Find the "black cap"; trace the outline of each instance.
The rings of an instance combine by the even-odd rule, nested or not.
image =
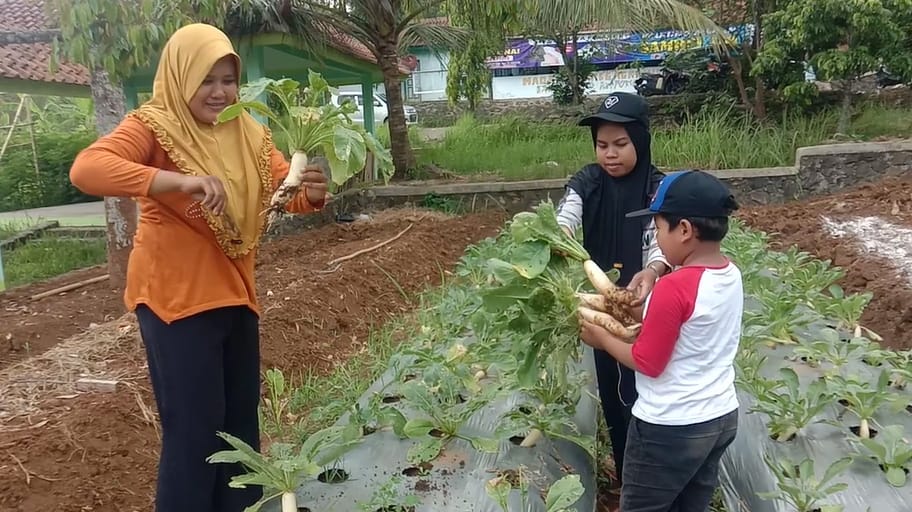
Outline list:
[[[659,213],[680,216],[709,217],[728,217],[738,206],[729,188],[717,178],[711,174],[695,170],[688,170],[668,174],[661,182],[653,198],[649,208],[628,213],[626,217],[638,217],[658,214]]]
[[[620,123],[627,123],[638,122],[649,128],[649,107],[645,99],[635,94],[623,92],[615,92],[605,98],[600,104],[598,110],[595,114],[585,117],[577,125],[584,126],[595,126],[605,122]]]

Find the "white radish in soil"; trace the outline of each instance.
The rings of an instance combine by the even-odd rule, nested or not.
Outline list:
[[[870,439],[870,430],[869,423],[867,419],[861,419],[859,427],[859,437],[865,439]]]
[[[301,188],[306,167],[308,163],[308,157],[306,153],[302,151],[295,151],[292,156],[289,171],[286,177],[274,193],[271,200],[270,205],[266,211],[268,215],[267,222],[267,229],[273,225],[279,218],[285,207],[294,197]]]
[[[538,441],[542,438],[542,432],[538,429],[532,429],[524,438],[522,442],[520,443],[520,447],[524,447],[526,448],[535,446]]]
[[[519,446],[526,448],[533,447],[542,439],[543,435],[542,431],[534,427],[524,438]],[[545,404],[540,404],[538,407],[538,413],[544,414],[546,408]]]
[[[293,492],[284,492],[281,498],[282,508],[282,512],[298,512],[296,497],[296,494]]]

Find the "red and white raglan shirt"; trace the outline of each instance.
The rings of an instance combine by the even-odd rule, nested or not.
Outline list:
[[[682,267],[659,279],[645,304],[642,330],[632,347],[633,357],[637,367],[636,384],[638,396],[631,413],[643,421],[654,424],[674,426],[695,424],[716,419],[737,409],[739,405],[734,385],[735,373],[733,364],[740,340],[744,296],[740,270],[730,262],[722,267]]]

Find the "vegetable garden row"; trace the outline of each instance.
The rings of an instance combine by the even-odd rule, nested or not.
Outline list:
[[[542,203],[535,211],[518,214],[498,236],[469,247],[439,301],[417,313],[415,334],[391,360],[389,369],[336,424],[295,443],[275,443],[263,457],[226,435],[235,449],[214,455],[212,462],[242,461],[251,471],[235,483],[266,486],[265,509],[289,511],[401,511],[594,510],[596,493],[596,440],[597,411],[591,353],[578,342],[578,308],[595,305],[589,282],[598,282],[602,297],[613,292],[583,271],[584,250],[560,232],[551,203]],[[745,230],[736,221],[724,247],[743,272],[747,297],[737,381],[742,405],[739,437],[723,461],[722,486],[729,510],[821,512],[843,510],[905,511],[912,498],[905,479],[912,450],[903,438],[909,400],[902,388],[912,376],[912,354],[885,352],[868,339],[877,336],[857,323],[869,296],[846,296],[836,284],[842,272],[799,251],[769,252],[764,234]],[[278,397],[285,383],[280,372],[267,373],[269,390]]]

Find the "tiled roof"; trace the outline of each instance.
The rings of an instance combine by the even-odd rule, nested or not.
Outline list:
[[[46,43],[37,43],[0,46],[0,78],[6,78],[80,85],[87,85],[89,81],[87,71],[82,66],[61,62],[57,73],[51,73],[49,66],[52,49],[51,45]],[[0,0],[0,31],[38,31],[51,28],[48,24],[43,0]]]
[[[86,85],[90,82],[87,71],[83,66],[61,62],[57,73],[50,73],[49,64],[52,49],[50,44],[38,43],[0,46],[0,78],[5,78],[79,85]],[[38,31],[54,27],[50,26],[45,9],[44,0],[0,0],[0,31]],[[364,61],[376,64],[376,59],[367,47],[345,34],[336,31],[328,38],[331,46],[342,52]],[[400,63],[400,70],[405,74],[409,73],[409,68]]]

